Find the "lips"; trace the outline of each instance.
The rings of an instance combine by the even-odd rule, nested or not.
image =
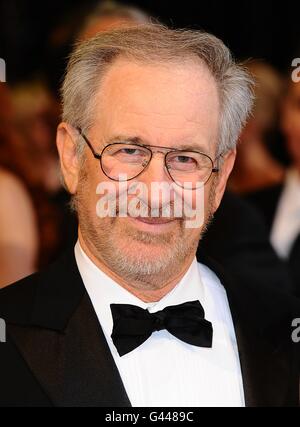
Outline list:
[[[166,218],[160,218],[142,217],[137,217],[136,220],[143,222],[147,224],[156,225],[162,224],[166,224],[174,221],[174,219]]]

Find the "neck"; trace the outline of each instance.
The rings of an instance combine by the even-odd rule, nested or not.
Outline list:
[[[171,276],[163,277],[160,273],[159,277],[151,277],[142,281],[130,281],[130,283],[111,269],[104,261],[89,242],[84,239],[79,228],[79,241],[82,249],[85,253],[96,266],[108,276],[122,287],[145,303],[156,302],[162,299],[166,295],[173,290],[184,276],[190,267],[196,254],[192,254],[185,263],[184,266]]]

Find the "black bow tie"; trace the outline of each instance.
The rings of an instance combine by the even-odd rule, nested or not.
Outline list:
[[[113,330],[111,337],[117,349],[120,357],[132,351],[146,341],[154,331],[159,331],[165,329],[171,334],[180,340],[195,346],[208,348],[212,348],[212,341],[213,331],[211,322],[205,320],[205,314],[202,306],[199,301],[185,303],[180,305],[167,307],[163,310],[156,313],[149,313],[149,311],[133,305],[119,304],[111,304],[111,309],[114,323]]]

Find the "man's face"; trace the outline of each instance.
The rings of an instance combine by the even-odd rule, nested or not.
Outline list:
[[[282,118],[282,128],[284,133],[286,137],[287,146],[290,154],[292,158],[293,163],[300,166],[300,83],[292,83],[289,89],[289,91],[283,105]]]
[[[87,135],[96,152],[100,154],[104,146],[112,141],[138,139],[145,144],[173,149],[188,145],[191,149],[207,154],[214,160],[216,156],[219,122],[219,101],[216,83],[206,68],[200,64],[191,62],[168,66],[134,63],[119,59],[110,69],[105,76],[98,92],[93,126]],[[78,178],[71,177],[65,172],[66,181],[72,193],[76,193],[81,235],[92,252],[115,272],[128,279],[145,278],[149,275],[162,275],[181,268],[186,262],[194,257],[201,233],[219,204],[228,175],[232,167],[234,155],[225,160],[225,171],[223,179],[212,177],[205,186],[203,207],[205,216],[204,224],[195,228],[186,228],[184,218],[178,218],[150,223],[137,218],[128,217],[100,218],[96,216],[96,206],[100,196],[95,193],[99,183],[109,180],[101,170],[99,162],[93,156],[90,150],[86,149],[86,160]],[[165,169],[163,155],[159,153],[154,155],[148,167],[136,180],[150,189],[152,182],[172,182]],[[192,190],[188,190],[194,207],[196,204],[197,192]],[[163,211],[162,200],[157,195],[156,206]],[[150,205],[150,199],[143,198],[141,203]]]

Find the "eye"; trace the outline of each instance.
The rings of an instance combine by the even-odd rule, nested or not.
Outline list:
[[[120,149],[116,154],[124,154],[130,156],[136,155],[134,156],[136,156],[144,154],[141,149],[135,148],[122,148],[124,149]]]
[[[114,144],[107,150],[106,155],[108,155],[113,159],[120,162],[125,163],[132,163],[139,164],[149,157],[149,153],[142,147],[137,146],[133,145],[128,145]]]
[[[121,160],[128,160],[132,159],[137,160],[144,159],[147,154],[144,150],[136,147],[125,147],[117,150],[114,154],[114,156]]]
[[[189,153],[172,153],[174,154],[170,155],[167,161],[167,164],[169,168],[175,171],[193,171],[197,169],[198,167],[198,162],[196,158],[192,155],[189,155]]]
[[[184,156],[180,155],[181,156],[177,156],[174,158],[174,162],[175,161],[179,163],[187,164],[190,163],[194,163],[196,162],[194,158],[188,156]]]

